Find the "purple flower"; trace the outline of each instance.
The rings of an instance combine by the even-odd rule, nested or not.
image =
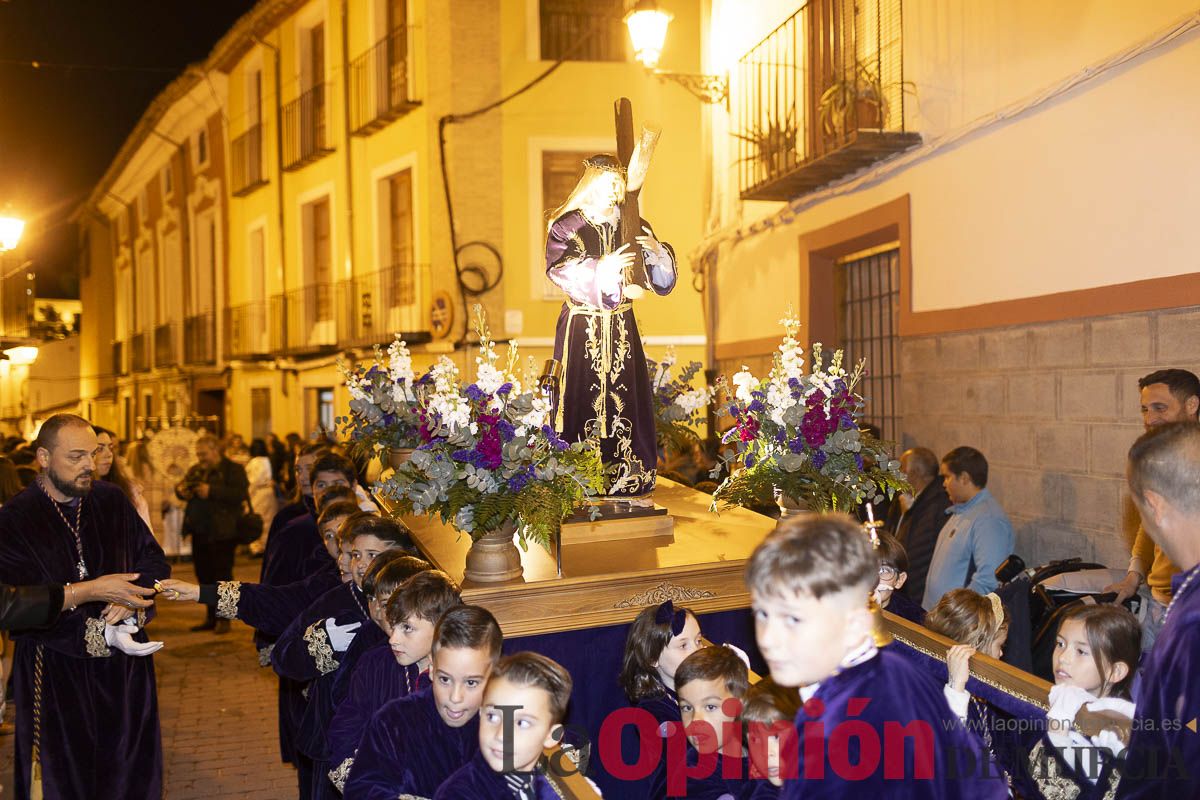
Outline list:
[[[509,478],[507,484],[510,491],[514,493],[520,492],[534,476],[534,471],[531,466],[526,466]]]
[[[501,419],[497,422],[496,427],[498,431],[499,431],[504,442],[511,441],[515,434],[515,428],[509,421]]]
[[[480,402],[486,398],[487,394],[475,384],[473,383],[466,387],[465,393],[469,400],[473,402]]]
[[[756,461],[755,456],[751,453],[747,453],[744,458],[744,463],[746,468],[751,468],[755,465]]]
[[[760,400],[756,398],[748,406],[747,410],[752,413],[759,413],[765,410],[765,406]]]
[[[864,461],[862,455],[859,453],[854,453],[854,460],[856,465],[859,470],[862,470],[864,466]]]
[[[828,457],[824,450],[816,449],[813,453],[811,459],[813,466],[817,469],[821,469],[826,462]]]
[[[548,424],[542,427],[542,431],[552,446],[557,450],[562,451],[569,448],[569,444],[564,440],[558,436],[553,427]]]
[[[503,384],[496,390],[496,394],[503,396],[508,394],[513,390],[513,385],[510,381]]]

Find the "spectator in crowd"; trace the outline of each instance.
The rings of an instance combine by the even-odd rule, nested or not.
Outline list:
[[[0,506],[4,505],[24,488],[16,467],[11,460],[6,457],[0,457]]]
[[[224,457],[217,439],[209,434],[197,438],[195,447],[198,463],[192,466],[176,489],[176,495],[187,503],[184,518],[184,534],[192,537],[195,570],[199,583],[214,583],[231,580],[237,533],[237,523],[243,504],[247,497],[248,483],[245,471],[241,466]],[[193,631],[213,630],[219,634],[229,632],[228,619],[217,619],[215,605],[208,604],[205,622],[193,627]]]
[[[994,575],[996,569],[1011,553],[1015,542],[1012,524],[998,502],[986,488],[988,477],[988,463],[983,454],[973,447],[957,447],[945,455],[941,461],[940,473],[947,495],[953,504],[948,511],[950,517],[939,533],[931,559],[922,607],[931,610],[945,594],[955,588],[968,588],[982,595],[993,591],[998,583]]]
[[[261,439],[253,439],[250,448],[250,459],[245,466],[249,487],[250,504],[255,513],[259,514],[263,521],[263,533],[257,541],[252,544],[251,550],[257,552],[264,551],[268,532],[277,508],[277,501],[273,469],[266,443]]]
[[[97,436],[98,448],[95,454],[96,477],[114,484],[122,491],[133,505],[149,530],[153,530],[148,503],[144,495],[142,484],[128,475],[118,452],[120,441],[112,431],[98,426],[94,426]]]
[[[1145,583],[1150,593],[1150,602],[1143,619],[1142,651],[1150,651],[1161,628],[1166,608],[1172,600],[1171,583],[1179,569],[1147,534],[1143,525],[1138,527],[1132,551],[1130,564],[1126,577],[1121,581],[1106,587],[1105,591],[1117,593],[1115,603],[1123,603]],[[1149,374],[1139,380],[1141,411],[1144,427],[1148,431],[1159,425],[1189,420],[1196,421],[1200,412],[1200,378],[1185,369],[1164,369]]]
[[[1200,423],[1189,421],[1156,426],[1137,440],[1130,450],[1127,471],[1129,490],[1148,536],[1181,571],[1172,579],[1172,599],[1165,612],[1159,636],[1143,664],[1142,679],[1135,696],[1136,713],[1118,797],[1200,798],[1200,738],[1190,727],[1200,706],[1200,683],[1195,678],[1200,657],[1200,581],[1195,580],[1200,570]]]
[[[938,535],[946,521],[946,511],[952,504],[938,473],[939,465],[936,455],[928,448],[916,447],[905,451],[900,458],[901,469],[907,475],[913,493],[901,495],[890,507],[886,524],[903,546],[908,557],[908,580],[898,589],[918,605],[923,600],[928,570]]]

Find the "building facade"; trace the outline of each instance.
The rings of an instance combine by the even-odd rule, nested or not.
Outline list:
[[[562,0],[464,0],[452,4],[414,0],[264,0],[229,31],[203,64],[196,65],[157,98],[79,215],[86,259],[84,305],[112,309],[111,318],[85,329],[82,409],[129,437],[166,420],[219,417],[221,428],[252,436],[329,428],[347,405],[337,361],[362,359],[400,333],[425,363],[446,352],[467,365],[475,355],[463,342],[469,305],[482,303],[496,338],[518,338],[523,354],[547,357],[562,296],[544,279],[543,246],[548,211],[564,200],[589,154],[614,150],[613,100],[629,96],[638,120],[663,124],[664,138],[642,197],[643,213],[682,255],[700,240],[704,184],[703,109],[695,98],[646,74],[630,57],[621,3]],[[639,318],[652,357],[674,344],[683,358],[701,357],[704,338],[700,299],[685,270],[675,294],[647,301]],[[673,56],[679,68],[694,72],[700,64],[700,3],[670,2],[682,40]],[[195,161],[198,132],[205,130],[210,151],[204,166]],[[181,188],[164,189],[168,172]],[[530,83],[527,91],[487,109]]]

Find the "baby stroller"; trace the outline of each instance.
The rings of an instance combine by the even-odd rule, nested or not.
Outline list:
[[[997,570],[997,578],[1010,577],[1001,592],[1010,607],[1019,605],[1015,600],[1026,600],[1028,607],[1028,637],[1030,664],[1026,669],[1046,680],[1053,682],[1052,660],[1058,627],[1063,616],[1080,605],[1110,603],[1117,595],[1101,591],[1107,586],[1124,578],[1126,571],[1111,569],[1102,564],[1084,561],[1078,557],[1053,561],[1043,566],[1025,569],[1018,556],[1013,556]],[[1140,598],[1136,594],[1124,603],[1135,614],[1139,612]],[[1018,608],[1013,608],[1013,627],[1019,623]]]

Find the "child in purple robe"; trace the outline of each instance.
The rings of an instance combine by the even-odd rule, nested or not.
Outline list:
[[[790,800],[814,797],[962,798],[999,798],[1008,796],[1006,783],[990,774],[980,775],[979,764],[988,764],[988,755],[949,709],[937,682],[915,669],[904,656],[875,643],[876,622],[867,599],[878,583],[878,560],[867,537],[853,520],[841,513],[795,517],[784,522],[757,547],[748,564],[746,579],[751,594],[758,646],[776,683],[798,688],[805,702],[795,720],[799,746],[795,775],[785,759],[784,784],[780,797]]]
[[[627,638],[620,682],[633,707],[650,715],[655,737],[652,741],[643,738],[643,727],[627,724],[621,728],[621,752],[623,769],[614,770],[614,777],[621,781],[622,797],[661,799],[666,791],[666,765],[663,743],[672,726],[681,722],[675,687],[675,673],[680,664],[701,646],[701,634],[698,619],[689,609],[676,607],[669,601],[643,609],[631,624]],[[638,777],[628,769],[645,758],[643,751],[652,753],[654,766],[649,773]]]
[[[339,703],[327,734],[331,765],[330,778],[339,791],[343,790],[364,730],[375,712],[385,704],[429,685],[429,668],[434,625],[445,611],[461,603],[459,587],[444,572],[433,570],[426,563],[425,570],[406,579],[391,592],[384,608],[382,628],[389,634],[389,641],[376,646],[362,658],[351,677],[349,686]],[[374,588],[378,594],[387,589],[389,568]]]
[[[395,521],[359,511],[346,520],[338,530],[343,550],[349,542],[350,557],[345,570],[349,580],[320,597],[294,621],[280,637],[272,654],[272,663],[277,673],[292,680],[309,682],[307,702],[296,733],[296,753],[312,765],[297,777],[309,780],[308,794],[301,795],[316,798],[337,797],[328,777],[327,727],[334,711],[334,686],[342,670],[352,670],[361,655],[386,638],[372,621],[360,585],[371,557],[389,550],[413,548],[407,530]]]
[[[480,715],[479,748],[470,761],[444,781],[433,796],[435,800],[552,800],[563,795],[553,784],[555,778],[543,757],[546,750],[556,748],[562,737],[562,725],[572,688],[572,678],[561,665],[542,655],[530,652],[519,652],[501,658],[489,678]]]
[[[878,545],[874,548],[879,561],[879,579],[873,595],[879,608],[920,625],[924,623],[925,611],[918,603],[901,591],[908,578],[907,570],[909,565],[907,553],[903,545],[893,535],[880,531],[877,535]]]
[[[449,776],[469,761],[479,750],[479,713],[489,675],[499,659],[503,640],[499,625],[489,611],[478,606],[458,605],[446,611],[435,626],[431,659],[432,686],[386,704],[372,718],[363,735],[344,792],[345,800],[392,800],[403,795],[430,798]]]

